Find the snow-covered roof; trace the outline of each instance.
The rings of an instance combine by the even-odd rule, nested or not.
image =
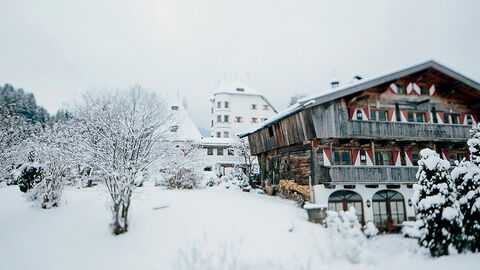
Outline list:
[[[202,138],[198,141],[200,145],[205,146],[228,146],[232,145],[233,141],[234,141],[233,138],[221,138],[209,137],[206,137]]]
[[[258,96],[264,99],[267,104],[276,112],[278,112],[276,110],[264,95],[260,92],[241,81],[239,80],[235,80],[233,81],[227,82],[223,82],[221,83],[214,89],[212,98],[212,100],[215,95],[220,94],[246,95],[254,96]]]
[[[480,84],[470,79],[451,69],[432,60],[415,65],[410,66],[359,80],[355,80],[346,84],[340,84],[339,87],[308,96],[302,99],[298,100],[298,102],[275,116],[246,132],[239,134],[240,137],[244,137],[270,125],[275,122],[291,115],[305,108],[307,108],[335,100],[364,90],[368,88],[401,78],[405,76],[431,68],[435,69],[455,79],[480,91]]]
[[[202,138],[201,134],[189,115],[188,111],[185,108],[181,102],[179,102],[178,98],[173,98],[169,103],[169,110],[172,115],[172,119],[171,123],[170,130],[173,140],[184,141],[197,141]]]

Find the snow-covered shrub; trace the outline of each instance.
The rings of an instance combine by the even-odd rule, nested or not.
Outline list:
[[[356,212],[354,207],[350,207],[349,211],[342,211],[338,212],[332,211],[327,211],[327,217],[325,221],[331,246],[331,250],[334,256],[340,258],[345,258],[353,263],[360,263],[361,254],[366,244],[366,237],[362,231],[362,227],[355,212]]]
[[[448,255],[451,247],[457,248],[461,248],[462,217],[455,194],[454,184],[450,176],[447,172],[450,166],[449,162],[441,159],[437,153],[430,149],[424,149],[420,152],[421,158],[418,163],[419,169],[416,176],[418,180],[418,184],[414,185],[415,191],[412,199],[416,206],[418,211],[417,219],[421,220],[421,236],[419,240],[419,245],[428,248],[432,256],[437,256]]]
[[[465,250],[476,252],[480,252],[480,168],[471,162],[463,161],[450,173],[455,183],[460,210],[463,216],[463,241]]]
[[[244,173],[241,167],[235,166],[232,170],[228,170],[224,176],[222,177],[222,181],[226,183],[230,186],[231,185],[236,186],[240,188],[244,188],[249,186],[248,179],[247,175]]]
[[[364,225],[363,230],[364,233],[367,238],[371,238],[377,235],[379,231],[377,227],[376,226],[373,221],[369,221]]]
[[[420,228],[422,224],[422,222],[421,220],[417,220],[415,221],[404,221],[402,224],[402,231],[401,229],[402,235],[406,238],[414,238],[418,239],[421,237],[421,233]]]
[[[20,191],[25,193],[31,189],[42,180],[43,175],[41,166],[37,163],[31,162],[26,162],[15,171],[14,176],[15,181],[19,186]]]
[[[471,135],[471,138],[466,142],[469,148],[472,164],[473,162],[476,166],[480,166],[480,123],[474,125],[470,131]]]
[[[200,181],[200,178],[196,172],[190,169],[184,168],[180,168],[176,170],[170,170],[161,172],[164,178],[164,185],[169,189],[192,189],[197,187]]]
[[[202,175],[203,175],[202,180],[202,184],[205,186],[210,187],[219,185],[221,182],[220,178],[213,172],[209,171],[204,171]]]

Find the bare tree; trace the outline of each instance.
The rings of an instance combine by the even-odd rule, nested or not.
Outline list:
[[[86,138],[84,146],[87,161],[91,167],[99,172],[104,181],[112,201],[111,208],[113,217],[112,228],[113,233],[117,235],[128,231],[128,214],[136,179],[143,175],[160,154],[157,147],[165,135],[168,129],[168,113],[165,105],[155,93],[147,91],[136,85],[127,91],[121,91],[99,95],[85,95],[82,105],[77,106],[76,115],[84,125],[84,134]]]
[[[253,182],[251,181],[251,177],[254,171],[254,163],[255,165],[256,156],[253,156],[251,153],[248,141],[249,140],[236,137],[233,142],[231,147],[234,151],[238,153],[242,160],[242,167],[246,168],[245,169],[245,173],[247,176],[249,180],[249,185],[254,186]]]

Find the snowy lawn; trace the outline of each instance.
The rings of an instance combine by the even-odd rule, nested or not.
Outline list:
[[[293,202],[255,193],[246,193],[219,187],[188,191],[182,190],[166,191],[148,185],[135,191],[130,214],[129,232],[120,236],[113,236],[108,227],[110,220],[107,194],[103,187],[84,189],[66,189],[60,208],[46,210],[33,207],[31,202],[27,201],[17,187],[0,188],[0,270],[29,269],[245,269],[436,269],[480,269],[480,254],[459,255],[430,259],[424,251],[417,248],[415,240],[404,239],[397,235],[382,235],[368,241],[368,245],[359,256],[361,263],[353,264],[341,255],[342,243],[331,243],[325,229],[321,226],[307,222],[306,211],[295,206]]]

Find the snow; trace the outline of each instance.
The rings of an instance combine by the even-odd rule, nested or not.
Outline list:
[[[314,209],[326,209],[327,207],[326,205],[318,204],[307,203],[309,202],[305,203],[304,207],[303,208],[307,210]]]
[[[445,209],[444,207],[442,214],[442,218],[446,220],[452,220],[458,217],[460,214],[458,210],[452,207],[446,207]]]
[[[114,269],[118,270],[135,269],[324,269],[433,269],[437,270],[457,268],[462,270],[477,269],[480,262],[480,254],[446,256],[436,259],[430,258],[425,250],[419,248],[415,239],[406,239],[398,235],[380,235],[366,241],[366,245],[358,255],[358,262],[354,264],[329,249],[334,244],[341,249],[342,242],[332,243],[325,228],[320,225],[307,222],[306,210],[296,207],[294,202],[260,194],[216,187],[196,190],[164,190],[146,182],[144,186],[136,188],[132,200],[129,232],[119,236],[112,235],[108,225],[111,220],[107,202],[109,198],[103,186],[81,189],[67,187],[59,207],[46,210],[33,207],[15,185],[0,189],[0,269],[18,270],[27,269],[93,269]]]

